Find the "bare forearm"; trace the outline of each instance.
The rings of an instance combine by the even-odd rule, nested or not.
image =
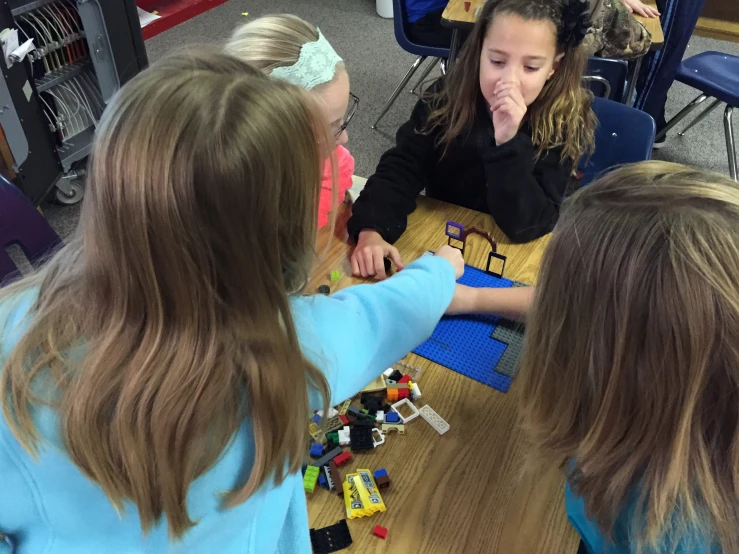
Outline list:
[[[454,299],[446,313],[450,315],[470,313],[487,314],[492,314],[516,321],[523,321],[533,301],[534,293],[534,287],[490,288],[472,288],[461,285],[457,285]]]

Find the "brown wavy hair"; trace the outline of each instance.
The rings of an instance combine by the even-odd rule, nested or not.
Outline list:
[[[555,462],[567,472],[569,482],[605,535],[611,537],[615,522],[634,502],[636,507],[628,530],[637,552],[654,552],[662,540],[674,547],[695,537],[725,554],[739,554],[739,261],[739,184],[712,172],[664,162],[645,162],[616,170],[574,194],[565,205],[544,257],[533,308],[529,315],[520,371],[523,421],[533,444],[534,462]],[[698,545],[690,542],[687,551],[698,551]]]
[[[551,21],[556,29],[560,29],[566,0],[488,0],[465,43],[459,59],[444,78],[440,90],[425,97],[432,110],[426,125],[420,132],[429,133],[441,129],[437,144],[446,152],[455,138],[469,131],[475,119],[478,103],[484,100],[479,86],[480,56],[485,38],[495,17],[502,14],[514,14],[528,21]],[[532,138],[537,158],[551,148],[562,147],[561,160],[575,163],[593,149],[596,118],[591,109],[592,95],[581,83],[587,60],[587,53],[581,45],[576,47],[559,43],[556,51],[563,56],[556,71],[544,86],[538,97],[527,109],[527,116],[532,132]]]
[[[288,472],[299,472],[308,440],[309,386],[329,400],[326,377],[302,355],[288,297],[304,289],[313,258],[319,190],[326,146],[334,144],[319,106],[305,90],[271,79],[240,60],[220,53],[189,53],[166,58],[132,80],[110,102],[97,129],[80,224],[74,237],[43,269],[0,292],[0,301],[31,288],[39,291],[28,330],[11,353],[0,373],[0,397],[4,414],[16,437],[35,456],[42,440],[32,418],[35,404],[49,404],[59,412],[61,436],[73,462],[99,485],[119,511],[127,499],[136,504],[144,532],[165,516],[173,539],[195,524],[187,513],[186,499],[191,482],[212,467],[247,417],[252,419],[255,445],[254,466],[246,468],[244,480],[225,496],[225,507],[242,503],[268,479],[281,483]]]

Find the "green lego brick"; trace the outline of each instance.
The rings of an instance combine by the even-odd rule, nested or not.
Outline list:
[[[338,270],[334,270],[330,272],[330,281],[332,282],[336,282],[340,280],[341,276],[340,272]]]
[[[312,466],[308,466],[305,473],[304,478],[304,487],[305,491],[309,493],[313,493],[317,482],[320,471],[319,467]]]

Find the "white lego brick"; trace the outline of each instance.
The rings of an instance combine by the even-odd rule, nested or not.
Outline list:
[[[404,398],[399,401],[391,405],[391,409],[396,412],[397,412],[402,423],[405,424],[415,419],[419,416],[419,410],[406,398]],[[413,412],[410,416],[404,417],[398,408],[404,404],[408,406]]]
[[[328,417],[329,419],[335,417],[339,415],[339,413],[335,408],[331,407],[328,411]]]
[[[342,429],[338,430],[338,436],[340,446],[345,446],[350,445],[350,428],[347,426]]]
[[[373,446],[374,448],[385,443],[385,434],[380,430],[376,428],[373,428],[372,431]],[[380,438],[376,438],[376,436],[379,437]]]
[[[384,411],[381,410],[376,412],[376,418],[375,422],[379,424],[384,423],[384,418],[385,416]]]
[[[420,389],[416,383],[412,383],[410,393],[411,398],[414,402],[421,398],[422,395]]]
[[[433,410],[428,404],[420,408],[419,413],[423,419],[441,435],[445,434],[450,429],[450,425]]]
[[[324,475],[325,475],[327,482],[328,488],[329,490],[333,490],[335,486],[333,479],[331,475],[330,469],[328,465],[324,466],[323,467]]]
[[[323,410],[317,410],[316,413],[320,418],[323,418],[324,413]]]
[[[382,372],[385,377],[389,377],[394,371],[395,370],[391,367]]]

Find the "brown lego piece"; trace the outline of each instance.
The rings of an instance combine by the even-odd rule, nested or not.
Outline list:
[[[334,461],[330,460],[328,465],[332,479],[334,483],[334,492],[339,495],[343,497],[343,478],[338,467]]]
[[[374,479],[379,489],[385,489],[389,488],[390,484],[390,479],[388,476],[384,475]]]

